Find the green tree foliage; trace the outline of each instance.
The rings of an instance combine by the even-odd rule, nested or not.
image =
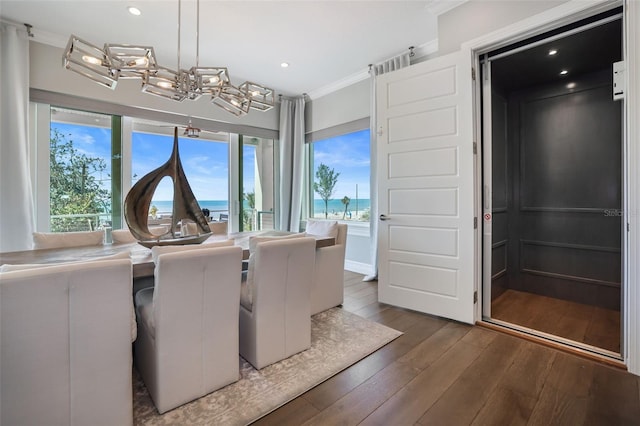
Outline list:
[[[50,215],[64,215],[109,213],[110,192],[102,187],[96,177],[94,173],[106,171],[107,165],[103,158],[91,157],[78,151],[69,138],[54,128],[50,141]],[[51,231],[56,232],[86,230],[91,227],[95,228],[99,224],[90,221],[88,217],[80,218],[69,217],[71,218],[57,218],[51,222]]]
[[[336,173],[335,170],[322,163],[321,163],[316,171],[315,175],[317,180],[313,185],[314,191],[319,194],[325,205],[325,218],[328,218],[328,202],[332,195],[340,173]]]
[[[249,205],[249,210],[243,209],[243,231],[249,231],[253,230],[253,217],[255,209],[255,192],[244,193],[244,197]]]

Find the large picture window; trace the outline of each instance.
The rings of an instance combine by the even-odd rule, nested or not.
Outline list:
[[[366,129],[316,141],[311,144],[311,168],[312,174],[310,178],[312,198],[312,217],[340,220],[368,222],[370,214],[370,129]]]
[[[37,103],[33,103],[32,120],[36,137],[34,142],[33,171],[34,195],[36,210],[36,230],[41,231],[64,232],[103,229],[113,229],[126,227],[123,217],[123,203],[129,188],[145,175],[165,163],[170,158],[174,137],[175,124],[146,118],[111,115]],[[187,137],[184,124],[178,124],[180,159],[186,176],[201,209],[214,221],[228,221],[228,231],[273,229],[276,172],[276,149],[272,138],[248,136],[221,130],[202,129],[197,137]],[[169,220],[173,210],[173,183],[170,177],[164,177],[154,192],[150,207],[150,225],[157,221],[162,224]],[[47,121],[35,119],[46,114]],[[177,122],[185,117],[175,116]],[[238,147],[242,151],[236,156]]]
[[[201,209],[209,210],[209,217],[218,220],[229,216],[229,143],[220,139],[228,139],[228,135],[222,134],[209,135],[208,132],[202,132],[199,138],[179,137],[179,149],[181,162],[188,181]],[[143,176],[165,163],[170,157],[173,145],[173,127],[156,124],[145,123],[134,125],[132,136],[131,156],[132,168],[132,185]],[[158,218],[168,217],[172,213],[173,203],[173,184],[171,178],[165,177],[161,181],[152,198],[150,213]]]
[[[273,140],[247,136],[241,136],[242,157],[241,178],[243,205],[241,222],[243,231],[262,230],[274,229],[274,151]]]
[[[94,230],[112,224],[112,139],[111,116],[52,107],[51,114],[49,156],[50,173],[49,178],[49,197],[50,231],[55,232]]]

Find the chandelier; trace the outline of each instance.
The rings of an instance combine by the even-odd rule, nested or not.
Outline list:
[[[211,103],[236,116],[245,116],[250,109],[264,111],[274,107],[274,91],[259,84],[247,81],[236,87],[231,83],[227,67],[199,67],[199,31],[200,15],[199,0],[197,2],[196,57],[196,65],[187,70],[180,67],[180,34],[181,0],[178,0],[178,55],[177,71],[157,64],[154,47],[122,44],[112,44],[106,43],[102,49],[73,35],[70,36],[63,58],[65,68],[82,75],[103,86],[114,90],[119,79],[140,79],[142,92],[151,94],[179,102],[186,100],[196,100],[204,96],[210,96]]]

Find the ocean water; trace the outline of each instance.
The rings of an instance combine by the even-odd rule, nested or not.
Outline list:
[[[228,200],[198,200],[200,207],[209,209],[213,217],[217,217],[216,213],[224,213],[228,212]],[[347,210],[353,214],[364,212],[370,208],[370,199],[357,199],[359,200],[352,199]],[[344,212],[345,206],[340,199],[333,199],[328,201],[328,210],[329,214],[336,214]],[[170,213],[172,210],[172,201],[168,200],[162,201],[152,201],[151,206],[155,205],[158,209],[158,213]],[[314,202],[314,211],[316,215],[324,212],[324,201],[317,198]],[[245,209],[249,208],[248,204],[245,199]]]

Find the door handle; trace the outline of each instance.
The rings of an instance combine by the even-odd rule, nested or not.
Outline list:
[[[382,221],[386,221],[390,219],[390,218],[383,214],[382,213],[379,217],[380,220]]]

